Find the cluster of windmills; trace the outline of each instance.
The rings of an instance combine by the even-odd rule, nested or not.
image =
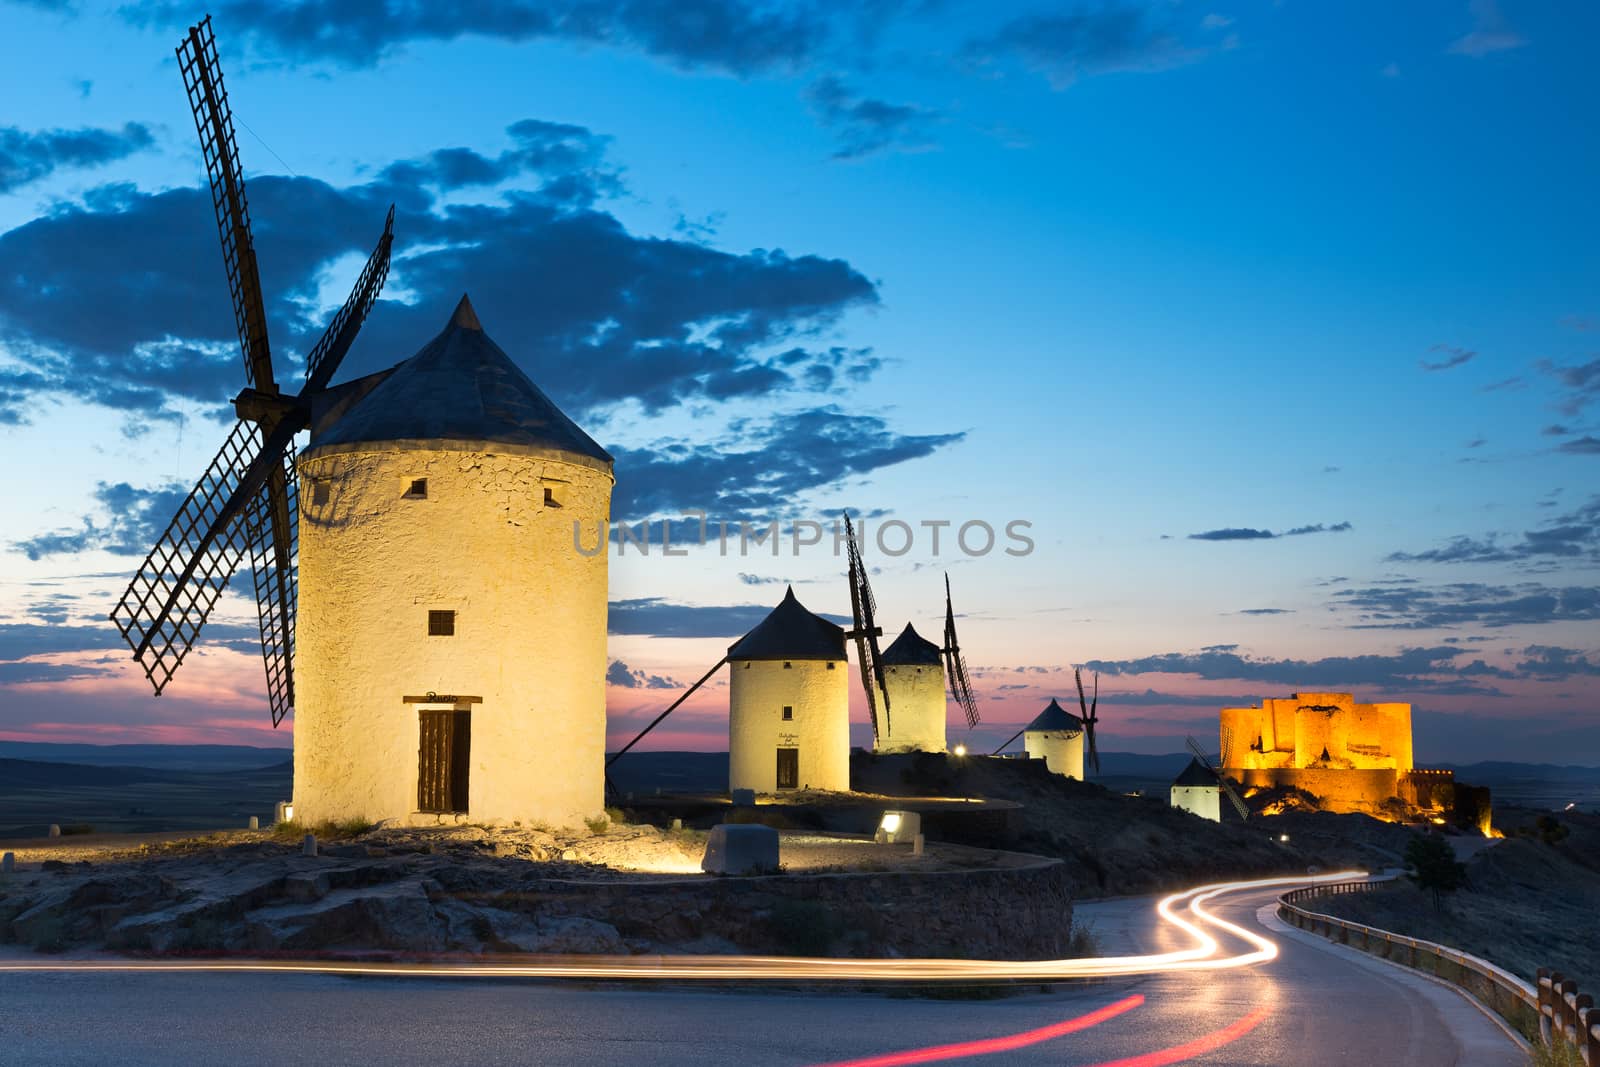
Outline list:
[[[277,381],[233,125],[209,18],[191,28],[177,51],[206,162],[246,375],[235,405],[239,421],[110,614],[159,696],[190,651],[236,569],[251,561],[273,726],[296,714],[294,815],[309,821],[358,817],[406,822],[537,819],[570,825],[598,814],[604,803],[607,555],[572,551],[573,522],[603,524],[609,517],[613,458],[548,399],[488,336],[465,296],[442,331],[413,355],[386,370],[335,386],[330,383],[388,277],[394,209],[353,291],[305,362],[303,385],[292,397]],[[802,606],[793,591],[638,736],[648,733],[725,666],[729,668],[729,788],[767,794],[790,789],[849,790],[849,645],[852,641],[875,752],[947,751],[947,694],[973,728],[981,718],[958,636],[948,574],[942,644],[925,639],[910,622],[887,647],[855,529],[845,516],[851,626],[848,630]],[[1080,716],[1054,701],[1022,730],[1026,752],[1057,774],[1082,779],[1085,761],[1098,772],[1097,708],[1076,671]],[[306,429],[311,443],[297,455],[293,438]]]

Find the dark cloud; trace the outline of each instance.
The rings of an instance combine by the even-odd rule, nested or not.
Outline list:
[[[1500,695],[1500,691],[1466,679],[1472,676],[1509,678],[1513,675],[1478,660],[1465,664],[1457,662],[1466,650],[1445,645],[1426,648],[1407,648],[1390,655],[1374,654],[1309,660],[1254,658],[1239,654],[1234,645],[1208,647],[1197,653],[1167,653],[1132,660],[1090,661],[1083,666],[1113,676],[1155,673],[1192,675],[1209,680],[1251,681],[1303,690],[1337,690],[1359,687],[1444,694]]]
[[[1541,430],[1541,434],[1548,436],[1565,436],[1573,431],[1568,427],[1560,424],[1551,424],[1546,426]]]
[[[1591,435],[1563,442],[1558,448],[1559,452],[1570,454],[1595,455],[1600,455],[1600,438]]]
[[[138,489],[126,483],[99,482],[93,493],[100,514],[86,517],[79,528],[48,532],[15,543],[13,547],[34,561],[57,554],[73,554],[91,550],[102,550],[121,555],[144,556],[186,498],[188,490],[175,482],[149,489]]]
[[[1185,44],[1177,34],[1156,24],[1149,8],[1137,5],[1113,2],[1068,13],[1030,14],[1011,20],[992,36],[971,40],[962,50],[962,59],[976,68],[999,68],[1015,57],[1026,67],[1046,76],[1055,88],[1064,89],[1084,77],[1116,72],[1144,72],[1166,70],[1193,62],[1205,55],[1203,49]]]
[[[1434,372],[1446,370],[1462,365],[1471,360],[1477,355],[1475,351],[1443,344],[1436,344],[1430,347],[1430,352],[1443,353],[1443,357],[1432,361],[1425,359],[1418,362],[1423,371]]]
[[[1221,528],[1188,535],[1188,539],[1207,541],[1229,541],[1273,539],[1327,532],[1346,532],[1354,527],[1347,521],[1329,525],[1318,524],[1301,526],[1278,532],[1256,528]]]
[[[97,128],[61,129],[26,131],[16,127],[0,126],[0,196],[9,193],[62,169],[100,165],[124,158],[154,144],[150,130],[144,124],[129,122],[120,130]]]
[[[1220,708],[1227,707],[1250,706],[1259,702],[1261,696],[1194,694],[1182,694],[1158,691],[1148,688],[1142,692],[1114,692],[1103,690],[1100,694],[1101,705],[1128,706],[1178,707],[1193,706]]]
[[[630,669],[627,664],[619,660],[612,660],[608,668],[606,678],[608,684],[626,688],[665,689],[676,688],[676,683],[670,679],[659,675],[652,675],[642,670]]]
[[[829,329],[850,309],[877,305],[876,286],[843,260],[760,249],[737,255],[691,242],[634,236],[612,215],[589,207],[605,181],[594,138],[578,127],[520,123],[511,128],[515,147],[493,159],[457,149],[386,168],[367,185],[340,189],[309,178],[260,177],[249,183],[258,252],[282,379],[323,328],[322,316],[308,313],[330,263],[369,250],[388,202],[398,202],[396,283],[416,294],[414,303],[380,302],[345,365],[346,378],[393,364],[435,334],[465,287],[495,339],[575,418],[629,398],[653,413],[691,399],[723,400],[858,383],[878,366],[871,352],[798,344]],[[243,383],[234,325],[218,260],[208,194],[193,188],[150,194],[111,185],[0,236],[0,338],[21,361],[0,368],[0,421],[20,421],[41,394],[69,395],[137,415],[166,414],[175,398],[220,405]],[[504,177],[515,169],[530,185],[488,205],[445,201],[448,190]],[[107,262],[139,268],[107,272]]]
[[[933,143],[927,127],[938,118],[937,112],[913,105],[892,103],[855,94],[837,76],[828,76],[815,81],[806,92],[806,96],[821,124],[835,132],[839,143],[831,158],[838,160],[853,160],[885,150],[915,151],[930,148]]]
[[[1587,503],[1568,513],[1555,517],[1537,529],[1524,531],[1519,539],[1507,539],[1495,532],[1478,538],[1459,534],[1440,547],[1415,553],[1394,552],[1386,560],[1394,562],[1473,563],[1499,563],[1506,562],[1545,564],[1561,559],[1581,559],[1600,560],[1600,496],[1594,496]]]
[[[1291,609],[1271,608],[1242,609],[1238,614],[1257,616],[1279,615],[1284,614],[1293,613]]]
[[[1558,588],[1530,582],[1511,585],[1457,583],[1439,586],[1389,586],[1341,590],[1333,593],[1330,604],[1356,612],[1359,621],[1354,628],[1391,629],[1426,629],[1471,625],[1493,627],[1557,622],[1600,620],[1600,587],[1573,586]]]
[[[1469,6],[1471,12],[1473,25],[1469,32],[1451,42],[1447,48],[1447,52],[1479,58],[1492,53],[1521,47],[1527,44],[1527,40],[1510,26],[1501,14],[1496,0],[1472,0]]]
[[[771,612],[773,605],[696,606],[675,603],[657,597],[611,601],[608,616],[609,632],[614,634],[688,638],[724,637],[735,639],[751,629]]]
[[[790,505],[798,493],[927,455],[964,437],[961,433],[926,435],[898,435],[878,416],[850,414],[834,406],[781,414],[768,420],[739,424],[730,439],[700,445],[680,444],[638,449],[613,449],[619,478],[613,498],[613,514],[632,518],[697,507],[715,515],[766,515]]]
[[[524,0],[446,5],[385,0],[231,0],[213,8],[227,33],[243,33],[258,53],[281,60],[324,62],[349,67],[371,67],[408,44],[480,36],[515,42],[545,39],[559,39],[644,53],[683,69],[711,69],[743,76],[770,71],[784,72],[800,68],[832,50],[859,47],[899,5],[885,0],[863,5],[784,4],[770,0],[688,0],[603,3],[596,0]],[[173,2],[124,6],[123,11],[135,24],[180,27],[193,17],[193,8]]]
[[[1570,366],[1557,364],[1548,360],[1541,361],[1536,365],[1541,372],[1552,378],[1567,391],[1557,406],[1567,415],[1577,415],[1590,403],[1600,397],[1600,357],[1584,363]]]
[[[1581,651],[1557,646],[1531,645],[1522,649],[1522,654],[1528,658],[1516,663],[1516,671],[1527,676],[1548,680],[1557,680],[1580,676],[1591,677],[1600,676],[1600,661],[1593,659]]]

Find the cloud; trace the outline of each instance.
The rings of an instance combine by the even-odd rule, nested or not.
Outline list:
[[[63,554],[74,554],[90,550],[101,550],[121,555],[142,556],[147,553],[187,497],[188,490],[177,483],[169,483],[149,489],[136,488],[126,483],[98,482],[92,495],[102,515],[84,517],[80,528],[53,531],[17,542],[12,546],[32,560]]]
[[[1477,355],[1475,351],[1443,344],[1434,344],[1429,351],[1446,353],[1445,358],[1435,361],[1424,359],[1419,361],[1419,365],[1424,371],[1437,372],[1460,366],[1470,361]]]
[[[647,597],[610,602],[608,617],[609,632],[613,634],[684,638],[738,638],[770,614],[773,605],[747,605],[703,606],[674,603],[658,597]]]
[[[1014,18],[991,36],[970,40],[962,50],[963,60],[977,68],[995,68],[1014,56],[1026,67],[1044,75],[1056,89],[1065,89],[1084,77],[1117,72],[1146,72],[1166,70],[1195,62],[1204,55],[1204,50],[1186,45],[1173,32],[1154,26],[1145,7],[1113,2],[1096,8],[1061,14],[1032,14]]]
[[[1335,690],[1352,687],[1367,687],[1401,691],[1453,694],[1500,695],[1498,690],[1464,679],[1462,675],[1510,678],[1510,673],[1477,661],[1463,665],[1457,662],[1466,650],[1445,645],[1426,648],[1406,648],[1389,655],[1375,654],[1307,660],[1258,658],[1238,654],[1234,645],[1208,647],[1196,653],[1166,653],[1131,660],[1091,661],[1083,666],[1111,676],[1132,676],[1152,673],[1193,675],[1206,680],[1250,681],[1305,690]]]
[[[609,665],[606,676],[607,684],[627,688],[664,689],[677,688],[676,683],[670,679],[659,675],[651,675],[644,671],[630,669],[627,664],[619,660],[612,660]]]
[[[614,450],[619,479],[613,499],[613,514],[633,518],[697,507],[718,516],[767,515],[786,507],[804,491],[928,455],[965,437],[963,433],[905,435],[894,432],[881,417],[848,413],[836,406],[826,406],[740,423],[725,439],[697,445],[682,444]]]
[[[1548,360],[1542,360],[1536,366],[1543,373],[1553,378],[1570,392],[1559,401],[1559,409],[1569,415],[1576,415],[1587,405],[1600,396],[1600,357],[1585,363],[1571,366],[1560,365]]]
[[[1548,521],[1538,529],[1524,531],[1520,540],[1505,542],[1500,534],[1492,533],[1479,537],[1460,535],[1450,538],[1443,546],[1415,553],[1393,552],[1386,559],[1391,562],[1473,563],[1515,563],[1547,564],[1555,560],[1586,558],[1600,561],[1600,494],[1582,506]]]
[[[1471,31],[1451,42],[1447,49],[1449,53],[1479,58],[1492,53],[1521,47],[1527,44],[1527,40],[1508,25],[1500,12],[1497,0],[1473,0],[1469,7],[1473,20],[1473,27]]]
[[[1542,428],[1541,434],[1547,436],[1565,436],[1573,431],[1568,427],[1560,424],[1550,424]]]
[[[1316,524],[1296,527],[1277,533],[1266,529],[1252,528],[1220,528],[1187,535],[1188,539],[1207,541],[1232,541],[1272,539],[1328,532],[1346,532],[1354,527],[1347,521],[1330,525]]]
[[[445,5],[384,0],[357,3],[346,0],[229,0],[213,8],[219,24],[245,36],[257,52],[289,62],[320,62],[355,68],[372,67],[410,44],[475,36],[514,42],[554,39],[640,52],[681,69],[719,71],[743,77],[765,72],[788,72],[808,65],[827,52],[861,47],[900,4],[880,2],[854,7],[738,0],[676,0],[672,3],[634,2],[604,4],[586,0],[511,0],[490,4]],[[123,14],[137,24],[180,28],[193,14],[189,7],[170,2],[123,7]]]
[[[148,126],[130,121],[120,131],[101,128],[58,129],[31,131],[9,126],[0,126],[0,196],[9,193],[62,169],[94,166],[122,159],[153,144],[153,138]]]
[[[1600,439],[1592,435],[1587,436],[1564,442],[1557,448],[1559,452],[1567,454],[1600,455]]]
[[[469,148],[459,147],[434,150],[420,158],[394,162],[382,170],[379,181],[401,187],[412,186],[450,192],[473,187],[494,185],[529,175],[551,176],[540,192],[549,199],[587,206],[604,196],[622,193],[620,174],[603,161],[610,138],[594,134],[585,127],[524,118],[506,129],[514,145],[491,159]]]
[[[838,138],[838,145],[831,157],[836,160],[854,160],[885,150],[920,151],[934,146],[927,127],[938,118],[938,112],[912,105],[890,103],[882,100],[855,95],[837,76],[826,76],[813,83],[806,92],[807,99],[821,124],[835,132]]]
[[[1522,655],[1529,657],[1516,664],[1516,670],[1525,675],[1542,679],[1557,680],[1578,676],[1591,677],[1600,676],[1600,661],[1593,660],[1581,651],[1557,646],[1530,645],[1522,649]]]
[[[1584,586],[1552,587],[1530,582],[1507,585],[1456,583],[1438,586],[1387,586],[1340,590],[1331,595],[1331,605],[1356,611],[1360,620],[1355,629],[1428,629],[1469,625],[1493,628],[1561,622],[1600,620],[1600,587]]]
[[[1277,615],[1293,613],[1292,609],[1270,608],[1242,609],[1239,614],[1255,616],[1262,616]]]

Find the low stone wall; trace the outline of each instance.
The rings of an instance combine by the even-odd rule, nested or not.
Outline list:
[[[1064,957],[1070,937],[1072,912],[1067,871],[1062,861],[1040,859],[998,869],[940,872],[899,872],[771,876],[640,882],[588,883],[549,880],[527,881],[517,891],[461,897],[464,903],[490,906],[540,919],[578,916],[613,925],[626,941],[686,943],[717,938],[748,952],[805,955],[840,954],[1009,959],[1048,959]]]

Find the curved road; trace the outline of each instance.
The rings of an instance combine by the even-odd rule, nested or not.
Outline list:
[[[1243,968],[1117,978],[996,1000],[931,1000],[879,995],[803,994],[580,986],[528,980],[349,977],[309,974],[6,972],[21,956],[0,958],[0,1063],[17,1064],[354,1064],[710,1065],[733,1064],[897,1066],[908,1062],[1148,1066],[1180,1062],[1239,1065],[1519,1065],[1527,1058],[1503,1031],[1457,993],[1437,983],[1281,925],[1270,913],[1280,887],[1230,893],[1209,905],[1211,913],[1276,941],[1278,958]],[[1103,955],[1145,954],[1191,948],[1192,938],[1158,920],[1151,897],[1079,905],[1077,917],[1093,926]],[[1230,955],[1254,947],[1213,930]]]

